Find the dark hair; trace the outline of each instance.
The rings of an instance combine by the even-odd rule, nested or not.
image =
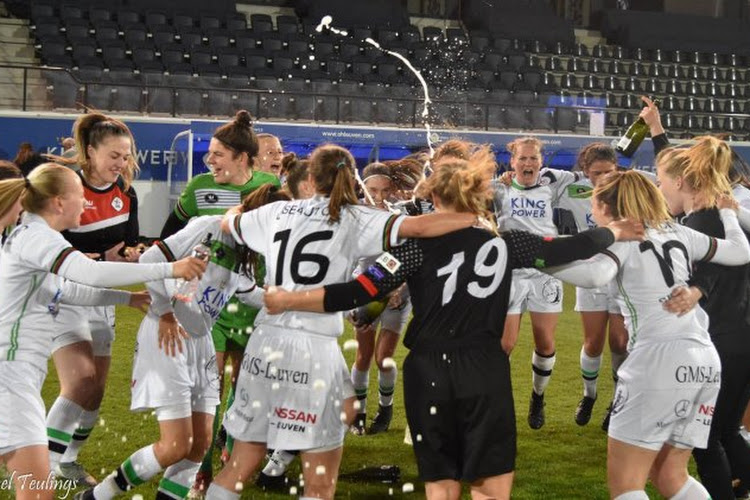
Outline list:
[[[293,199],[300,199],[300,194],[299,187],[300,183],[306,180],[308,175],[308,170],[309,164],[308,160],[301,160],[293,153],[285,155],[282,161],[282,169],[286,171],[286,182],[285,184]]]
[[[590,167],[595,161],[604,161],[612,163],[617,167],[617,157],[614,149],[610,146],[604,143],[594,142],[585,146],[580,150],[577,158],[576,169],[579,170],[584,171]]]
[[[242,211],[243,213],[277,201],[288,201],[292,198],[284,191],[279,189],[272,184],[267,183],[260,186],[246,197],[242,204]],[[238,253],[238,262],[240,266],[240,271],[249,277],[257,281],[263,277],[259,273],[262,269],[261,257],[259,254],[245,246],[240,246]]]
[[[5,160],[0,160],[0,180],[22,178],[23,174],[21,170],[12,162]]]
[[[385,176],[392,181],[392,173],[391,168],[387,165],[383,163],[378,162],[374,162],[369,164],[363,169],[362,176],[363,180],[370,176],[377,175]]]
[[[330,197],[329,204],[329,222],[339,222],[341,209],[344,205],[355,205],[359,203],[354,187],[356,163],[350,152],[344,148],[333,144],[324,144],[315,149],[310,157],[309,169],[318,192]]]
[[[234,152],[233,158],[244,152],[248,157],[248,166],[252,167],[259,150],[258,139],[253,129],[252,118],[249,112],[245,110],[241,110],[236,113],[234,120],[223,125],[216,129],[212,136]]]
[[[732,186],[741,185],[746,188],[750,188],[750,166],[733,148],[731,151],[731,163],[729,171],[729,179]]]

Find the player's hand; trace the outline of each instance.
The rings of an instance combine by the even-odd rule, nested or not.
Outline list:
[[[148,291],[144,291],[136,292],[131,293],[130,300],[128,305],[133,308],[137,309],[144,313],[146,313],[149,306],[151,302],[151,298]]]
[[[288,291],[281,287],[275,286],[268,287],[265,287],[265,292],[263,296],[263,301],[268,313],[273,315],[282,313],[286,311],[288,306],[287,303]]]
[[[122,253],[125,247],[125,242],[120,242],[104,252],[104,260],[109,261],[123,261],[127,260]]]
[[[510,170],[509,171],[503,172],[499,178],[498,179],[500,183],[506,186],[511,186],[514,175],[514,171]]]
[[[739,211],[739,204],[735,198],[730,194],[724,194],[717,199],[717,208],[722,209],[726,208],[731,209],[735,211]]]
[[[237,205],[230,208],[225,214],[221,222],[221,230],[225,233],[230,234],[230,221],[233,217],[242,213],[242,205]]]
[[[649,127],[650,131],[652,137],[658,135],[662,134],[665,132],[661,122],[659,110],[658,108],[652,100],[646,96],[641,96],[642,101],[647,105],[641,111],[639,115]]]
[[[178,322],[173,313],[168,313],[161,316],[159,320],[159,349],[163,350],[166,354],[174,357],[179,351],[180,355],[183,351],[182,344],[182,339],[187,339],[188,335],[182,326]]]
[[[187,257],[173,263],[172,267],[173,269],[173,278],[182,278],[186,280],[189,280],[202,277],[208,263],[205,260],[193,257]]]
[[[399,309],[403,304],[403,298],[401,293],[397,290],[390,294],[388,302],[386,307],[389,309]]]
[[[615,220],[609,223],[606,227],[613,232],[616,241],[643,241],[645,238],[645,229],[642,223],[640,222],[627,219],[622,219],[618,220]]]
[[[692,310],[698,303],[702,296],[702,292],[698,288],[693,286],[689,287],[685,286],[680,286],[672,291],[668,300],[663,303],[663,308],[669,312],[677,315],[682,316]]]
[[[146,245],[142,243],[139,243],[135,246],[131,247],[129,246],[123,247],[119,253],[126,261],[131,262],[137,262],[146,249]]]

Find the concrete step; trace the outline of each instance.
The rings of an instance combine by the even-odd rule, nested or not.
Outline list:
[[[0,24],[0,38],[13,40],[14,39],[24,41],[30,41],[30,32],[28,26],[24,25],[6,24]]]
[[[36,61],[36,55],[34,47],[29,45],[16,43],[4,43],[0,39],[0,60],[7,63],[26,64],[34,64]]]

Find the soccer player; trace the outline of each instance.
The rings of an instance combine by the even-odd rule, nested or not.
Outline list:
[[[242,363],[237,388],[245,397],[235,400],[225,419],[226,430],[236,439],[231,458],[208,490],[207,498],[239,498],[239,488],[258,467],[267,447],[302,450],[305,496],[333,499],[346,428],[354,416],[354,396],[348,371],[336,340],[343,330],[341,314],[318,315],[295,313],[270,317],[261,310]],[[359,205],[354,189],[356,162],[347,150],[333,145],[322,145],[310,157],[309,170],[317,195],[308,200],[272,204],[225,220],[235,239],[266,257],[267,285],[294,288],[338,281],[350,277],[358,258],[375,254],[397,242],[398,237],[435,235],[470,225],[474,219],[471,215],[405,217]]]
[[[131,183],[138,170],[135,158],[135,141],[128,127],[122,122],[99,113],[90,113],[81,116],[74,124],[75,154],[68,157],[54,157],[56,162],[66,165],[75,165],[82,182],[86,204],[79,226],[63,232],[63,236],[77,249],[98,260],[135,262],[143,248],[139,245],[138,200]],[[96,480],[77,460],[79,452],[86,442],[97,422],[111,362],[111,352],[115,334],[115,306],[102,306],[85,308],[62,305],[58,316],[61,323],[71,327],[58,330],[53,342],[53,358],[60,380],[60,394],[50,408],[47,419],[49,436],[65,436],[61,439],[50,439],[51,467],[57,476],[90,485],[96,484]]]
[[[521,137],[508,144],[507,149],[512,153],[510,162],[514,175],[509,185],[499,181],[495,186],[495,210],[500,231],[519,229],[542,235],[557,235],[557,230],[553,220],[553,206],[557,206],[567,187],[577,179],[577,175],[571,172],[542,168],[542,142],[535,137]],[[531,429],[539,429],[545,424],[544,393],[550,379],[556,359],[555,352],[555,330],[559,315],[562,310],[563,288],[558,279],[534,269],[515,269],[513,275],[512,296],[502,340],[504,349],[510,354],[517,341],[522,313],[527,309],[530,313],[535,348],[532,357],[533,390],[531,396],[527,421]]]
[[[258,139],[253,129],[251,115],[246,110],[239,110],[233,120],[217,128],[210,142],[206,161],[210,169],[209,173],[201,174],[193,178],[182,192],[175,208],[162,229],[161,238],[165,239],[185,226],[191,218],[206,215],[222,215],[231,207],[239,205],[243,199],[260,186],[268,183],[280,187],[278,177],[257,169]],[[232,297],[211,330],[217,357],[220,397],[223,395],[225,368],[228,364],[231,370],[231,388],[235,386],[240,361],[254,323],[258,310]],[[205,490],[212,477],[212,453],[208,452],[196,481],[196,490]],[[224,434],[218,431],[220,423],[218,407],[215,422],[220,438],[216,440],[220,447],[224,447]],[[234,394],[232,389],[228,397],[230,405]]]
[[[345,309],[383,295],[406,280],[412,292],[415,314],[403,340],[410,351],[404,363],[404,385],[407,416],[421,479],[425,481],[428,499],[458,499],[461,493],[460,480],[471,484],[472,498],[510,498],[516,450],[516,434],[508,355],[502,350],[500,342],[511,289],[511,268],[564,263],[578,257],[588,257],[615,241],[610,229],[599,229],[570,238],[547,241],[540,236],[519,232],[509,232],[499,239],[490,224],[461,230],[435,239],[410,241],[377,259],[377,263],[352,282],[290,293],[275,289],[266,294],[266,305],[271,313],[294,309],[322,312]],[[496,167],[492,153],[475,164],[456,159],[438,164],[422,188],[431,196],[438,213],[466,212],[489,217],[489,180]],[[584,273],[580,284],[597,284],[591,275]]]
[[[698,472],[704,485],[713,498],[732,498],[734,494],[732,486],[732,469],[744,484],[750,484],[750,448],[740,434],[741,417],[750,397],[750,341],[747,334],[750,329],[750,265],[727,267],[701,263],[695,266],[686,293],[667,302],[669,306],[678,301],[685,301],[677,312],[683,312],[698,303],[708,315],[708,330],[721,360],[721,386],[715,406],[710,408],[711,431],[706,449],[693,449]],[[660,187],[672,214],[687,214],[679,220],[686,226],[714,237],[724,237],[724,231],[716,204],[718,197],[731,191],[728,174],[732,160],[731,150],[725,142],[707,136],[696,138],[696,144],[687,149],[672,149],[662,152],[657,158]]]
[[[50,483],[50,468],[47,433],[41,390],[53,344],[53,335],[59,328],[57,313],[62,302],[83,305],[129,303],[139,308],[148,302],[144,295],[76,286],[60,279],[64,278],[82,284],[99,287],[117,286],[173,277],[192,278],[201,274],[206,265],[195,259],[185,259],[176,263],[147,265],[124,263],[96,262],[73,248],[59,232],[77,227],[85,206],[84,190],[79,176],[66,167],[54,164],[45,164],[36,168],[27,179],[11,179],[0,181],[0,206],[4,224],[18,217],[18,200],[26,212],[23,222],[11,234],[0,252],[0,336],[0,458],[6,465],[14,479],[17,499],[53,499],[54,483]],[[51,439],[65,437],[51,434]]]
[[[173,283],[162,281],[148,283],[152,304],[138,331],[131,386],[131,411],[154,410],[159,424],[160,440],[131,454],[115,472],[95,487],[79,495],[80,500],[109,500],[149,480],[166,468],[158,490],[157,498],[183,498],[188,494],[202,460],[211,444],[214,413],[219,401],[218,373],[216,369],[216,355],[210,333],[225,304],[234,295],[257,308],[262,307],[262,289],[256,286],[253,277],[259,262],[255,254],[236,244],[231,236],[220,231],[221,216],[206,216],[193,219],[184,229],[151,247],[141,258],[141,263],[170,262],[189,254],[199,242],[209,239],[210,256],[206,270],[197,287],[196,293],[187,301],[175,300]],[[288,195],[271,184],[265,184],[246,197],[243,203],[243,211],[255,209],[265,204],[289,199]]]
[[[268,133],[261,133],[257,135],[259,149],[257,159],[257,165],[256,170],[270,174],[278,178],[282,177],[282,159],[284,155],[281,143],[278,137]]]

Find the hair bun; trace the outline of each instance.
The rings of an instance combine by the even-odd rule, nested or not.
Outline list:
[[[246,110],[239,110],[235,116],[235,121],[238,125],[249,128],[253,126],[251,114]]]

